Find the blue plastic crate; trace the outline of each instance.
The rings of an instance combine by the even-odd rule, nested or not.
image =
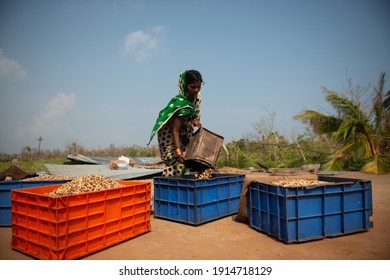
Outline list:
[[[317,186],[313,188],[295,187],[286,187],[257,182],[252,182],[249,187],[249,191],[247,195],[247,206],[249,210],[248,218],[251,227],[276,238],[286,243],[295,243],[365,231],[374,226],[369,219],[372,214],[372,189],[371,182],[366,180],[319,176],[317,180],[330,182],[333,184]]]
[[[238,211],[240,196],[245,175],[235,174],[213,174],[212,178],[208,179],[197,179],[192,175],[185,176],[159,177],[154,177],[154,216],[158,218],[162,218],[194,225],[197,225],[237,213]]]
[[[58,184],[63,184],[71,180],[57,180],[27,181],[12,180],[8,181],[0,181],[0,226],[12,226],[11,203],[11,190],[15,189],[24,188],[29,188],[41,186],[46,186]]]

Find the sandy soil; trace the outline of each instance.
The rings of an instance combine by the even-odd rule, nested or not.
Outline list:
[[[291,244],[285,244],[252,228],[248,224],[237,222],[234,216],[227,217],[198,226],[193,226],[151,217],[152,230],[144,234],[82,258],[88,260],[130,260],[134,259],[145,260],[234,260],[255,260],[259,259],[278,260],[390,260],[390,254],[390,174],[384,175],[370,175],[357,172],[346,172],[335,176],[371,180],[373,189],[373,213],[371,220],[374,224],[373,228],[365,232],[357,233],[301,243]],[[28,260],[33,258],[10,248],[10,243],[12,234],[11,227],[0,227],[0,259],[7,260]],[[257,178],[268,175],[257,174]]]

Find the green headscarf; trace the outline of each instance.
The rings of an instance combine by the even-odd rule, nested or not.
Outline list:
[[[187,87],[185,79],[186,71],[179,74],[179,85],[178,83],[179,90],[179,94],[173,97],[165,108],[160,111],[156,122],[151,133],[150,138],[148,145],[149,145],[156,133],[170,120],[173,115],[177,114],[177,116],[184,117],[190,115],[196,118],[200,118],[200,103],[201,97],[199,92],[198,95],[192,102],[186,90]]]

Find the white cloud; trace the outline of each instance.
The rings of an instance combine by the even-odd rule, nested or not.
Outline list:
[[[0,79],[5,79],[20,80],[24,79],[27,75],[27,73],[16,61],[6,57],[3,53],[3,49],[0,49]]]
[[[159,25],[161,26],[156,26],[153,28],[153,32],[157,34],[161,33],[165,33],[167,31],[167,27],[163,25]]]
[[[75,94],[71,94],[67,95],[62,93],[58,93],[57,96],[48,103],[45,108],[38,116],[34,118],[31,126],[31,130],[35,132],[39,132],[43,130],[47,126],[57,117],[62,115],[68,111],[72,107],[74,103],[76,98]]]
[[[126,36],[124,49],[126,53],[131,54],[138,62],[142,62],[153,54],[154,54],[158,51],[160,47],[160,43],[158,37],[162,33],[166,32],[166,26],[156,26],[148,33],[142,30],[138,30],[130,33]]]

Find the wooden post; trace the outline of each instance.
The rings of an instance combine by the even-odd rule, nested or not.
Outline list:
[[[40,136],[37,140],[39,141],[38,154],[38,160],[40,156],[40,151],[41,141],[44,139]]]

